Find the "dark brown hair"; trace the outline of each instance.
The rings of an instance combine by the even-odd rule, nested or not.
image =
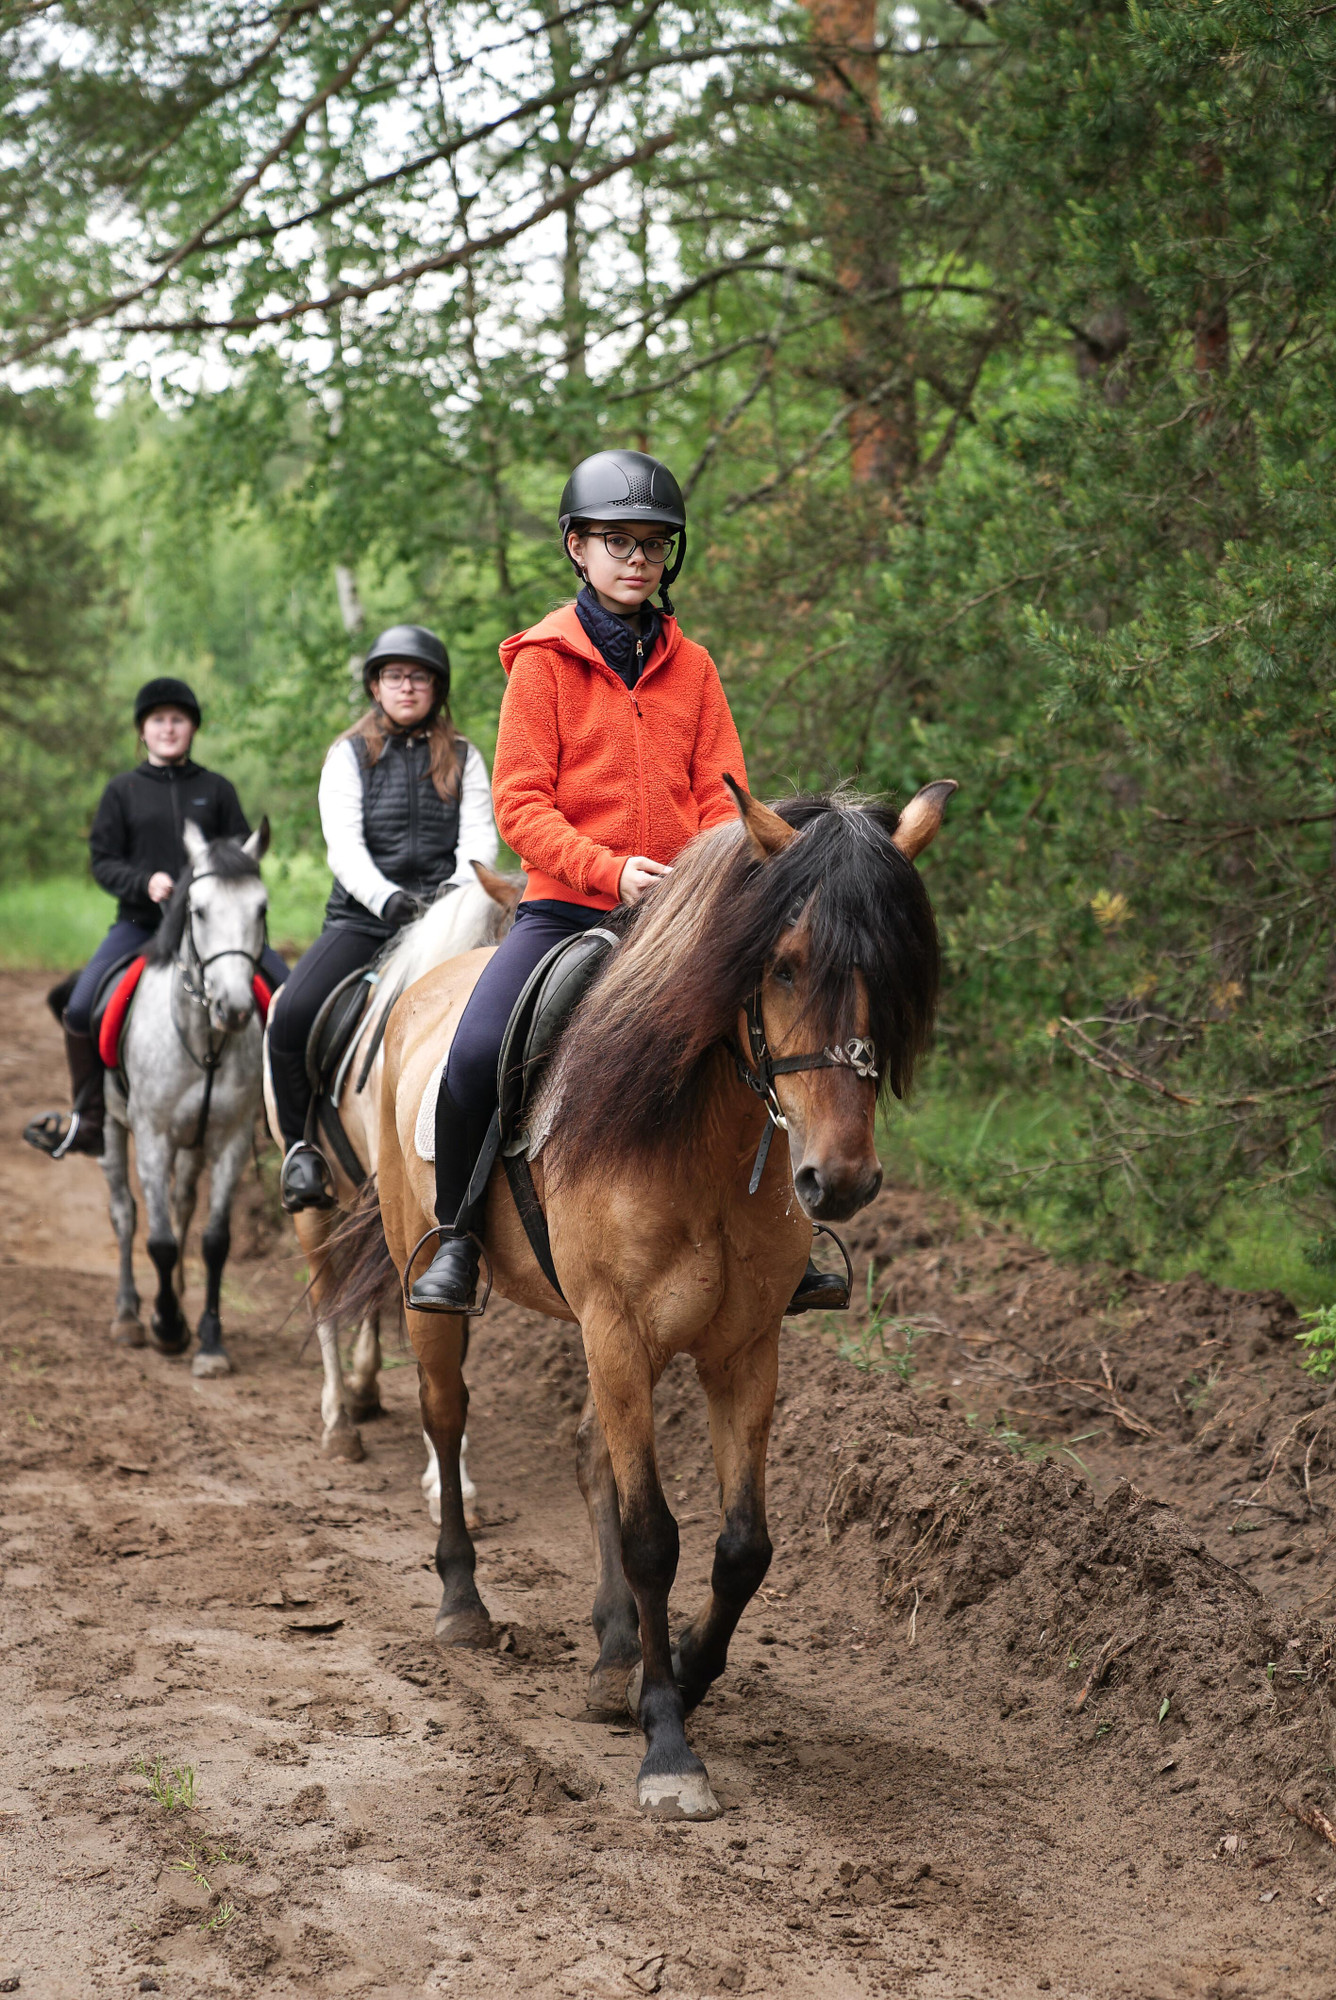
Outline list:
[[[448,706],[442,706],[423,726],[430,748],[430,774],[436,794],[443,801],[457,796],[460,788],[460,774],[456,734]],[[384,712],[377,706],[372,706],[336,740],[343,741],[358,739],[366,746],[367,764],[374,766],[383,754],[389,730]]]
[[[706,1105],[716,1058],[734,1039],[739,1011],[759,985],[780,936],[802,916],[815,976],[808,1014],[818,1040],[851,1032],[857,973],[863,977],[881,1087],[902,1096],[930,1039],[939,982],[939,948],[931,904],[918,872],[891,842],[899,819],[895,809],[835,794],[786,799],[774,809],[801,835],[772,858],[757,860],[737,824],[699,836],[678,856],[673,871],[636,911],[625,940],[579,1007],[559,1055],[553,1081],[551,1157],[559,1175],[690,1145]]]

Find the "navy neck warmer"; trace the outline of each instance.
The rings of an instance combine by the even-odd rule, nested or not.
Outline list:
[[[639,631],[634,617],[624,617],[608,612],[599,601],[592,587],[586,583],[576,599],[575,608],[582,627],[609,666],[630,690],[634,688],[658,638],[663,617],[656,607],[646,601],[639,614]]]

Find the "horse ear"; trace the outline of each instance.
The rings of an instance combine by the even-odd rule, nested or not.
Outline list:
[[[263,815],[259,825],[242,844],[242,851],[259,863],[268,851],[270,843],[270,824],[267,815]]]
[[[504,908],[514,910],[518,905],[523,889],[522,881],[502,874],[475,860],[471,864],[480,884],[491,899]]]
[[[728,773],[723,773],[723,780],[733,797],[752,852],[759,859],[770,858],[784,849],[797,837],[797,831],[771,809],[755,799]]]
[[[198,827],[191,819],[185,818],[183,825],[183,841],[188,859],[192,866],[200,860],[207,850],[208,843]]]
[[[902,811],[891,843],[911,862],[932,842],[940,827],[947,801],[958,788],[957,780],[933,781],[919,790]]]

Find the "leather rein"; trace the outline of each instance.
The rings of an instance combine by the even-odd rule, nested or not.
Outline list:
[[[749,1184],[749,1194],[757,1192],[776,1128],[788,1131],[788,1124],[774,1088],[776,1076],[827,1068],[847,1068],[859,1077],[876,1082],[879,1076],[873,1043],[868,1038],[854,1037],[839,1045],[827,1045],[815,1052],[776,1057],[770,1051],[762,1016],[759,986],[749,997],[745,1005],[748,1047],[746,1052],[736,1040],[731,1047],[735,1067],[741,1080],[764,1102],[768,1115],[759,1144]]]

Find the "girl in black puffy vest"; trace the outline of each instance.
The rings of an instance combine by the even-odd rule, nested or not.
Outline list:
[[[321,935],[299,961],[270,1012],[269,1058],[285,1156],[281,1187],[287,1211],[331,1205],[331,1176],[319,1150],[303,1140],[311,1095],[305,1062],[307,1039],[322,1004],[344,977],[369,965],[398,928],[414,919],[448,882],[472,882],[474,860],[490,865],[498,852],[488,773],[479,751],[454,731],[448,708],[450,672],[447,650],[436,635],[421,627],[401,624],[381,633],[365,658],[362,679],[372,706],[330,749],[322,771],[319,794],[321,820],[334,882]]]

